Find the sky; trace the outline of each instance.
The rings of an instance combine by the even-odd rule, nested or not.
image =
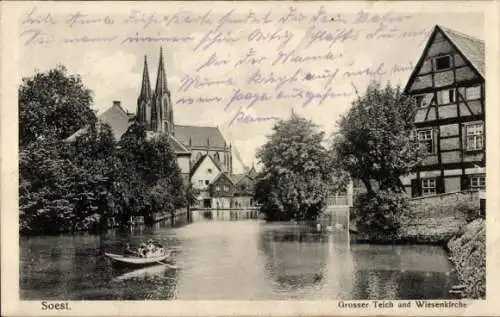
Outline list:
[[[135,114],[142,76],[144,56],[148,58],[150,80],[154,90],[160,49],[162,47],[176,124],[219,126],[224,135],[239,152],[245,165],[255,162],[255,150],[265,142],[276,119],[289,117],[291,110],[313,121],[328,134],[334,132],[337,119],[346,112],[357,92],[362,94],[371,79],[404,86],[425,45],[428,36],[436,24],[482,39],[484,35],[484,15],[473,8],[451,13],[443,7],[423,12],[409,6],[391,10],[374,5],[369,7],[314,3],[259,3],[259,5],[227,3],[189,5],[176,3],[151,6],[135,4],[126,6],[114,4],[107,9],[76,4],[49,11],[46,7],[28,7],[21,15],[18,40],[20,77],[26,77],[62,64],[73,74],[80,74],[85,85],[94,92],[93,108],[100,112],[111,106],[114,100],[119,100],[125,109]],[[242,164],[235,164],[236,173]]]

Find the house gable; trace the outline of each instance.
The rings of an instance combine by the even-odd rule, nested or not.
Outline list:
[[[204,190],[208,188],[208,185],[212,183],[215,179],[222,171],[214,161],[209,155],[205,155],[192,167],[191,176],[191,180],[194,187],[200,189]]]
[[[484,113],[484,108],[480,100],[484,92],[484,79],[482,75],[484,71],[484,42],[454,31],[436,26],[428,41],[422,54],[405,87],[405,93],[414,96],[419,106],[416,112],[415,119],[416,124],[432,121],[465,117],[477,117]],[[465,53],[472,55],[468,57]]]
[[[404,91],[408,93],[453,85],[455,82],[472,81],[481,78],[484,71],[484,43],[476,39],[467,40],[465,36],[453,31],[436,26],[428,41],[420,58],[408,81]],[[447,68],[442,65],[438,66],[437,58],[449,56],[450,67]],[[474,56],[466,56],[466,52]],[[475,60],[475,64],[472,64],[471,59]],[[439,66],[444,69],[439,70]],[[477,47],[475,50],[471,47]]]
[[[222,172],[212,181],[214,182],[210,185],[211,191],[211,195],[215,197],[232,197],[234,194],[234,189],[235,185],[234,183],[227,173],[223,172]]]
[[[413,97],[417,105],[414,122],[415,122],[417,140],[426,147],[426,156],[415,169],[413,174],[402,181],[411,190],[412,195],[430,195],[467,189],[463,180],[468,179],[470,175],[484,173],[485,160],[485,131],[484,127],[485,105],[485,76],[484,42],[473,37],[437,25],[428,40],[416,66],[412,73],[404,90],[405,94]],[[476,166],[479,170],[473,170]]]

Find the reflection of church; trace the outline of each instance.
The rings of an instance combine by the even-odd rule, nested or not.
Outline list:
[[[151,89],[147,59],[145,56],[141,89],[137,103],[137,110],[136,119],[140,122],[146,125],[151,134],[158,133],[168,133],[174,145],[178,158],[179,167],[186,178],[192,172],[192,167],[196,166],[199,160],[205,155],[210,156],[215,162],[221,170],[220,172],[225,172],[231,174],[232,168],[232,164],[231,145],[228,145],[221,132],[217,127],[182,125],[175,125],[173,106],[171,99],[171,93],[168,87],[162,51],[160,48],[160,55],[155,90]]]

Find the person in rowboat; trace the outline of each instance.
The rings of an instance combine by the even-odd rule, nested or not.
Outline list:
[[[140,257],[146,257],[147,249],[146,245],[145,243],[141,243],[138,249],[138,253]]]
[[[131,248],[130,244],[128,243],[127,243],[125,248],[124,251],[124,256],[130,256],[135,255],[136,257],[137,253],[138,252],[134,252]]]

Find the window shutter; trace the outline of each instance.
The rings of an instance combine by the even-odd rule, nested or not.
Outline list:
[[[436,180],[436,193],[443,193],[445,192],[444,183],[444,179],[441,177],[437,177]]]
[[[461,178],[461,190],[469,190],[470,188],[470,179],[468,175],[462,175]]]
[[[433,154],[439,154],[437,150],[438,148],[438,134],[439,136],[438,129],[440,128],[436,127],[435,127],[432,132],[433,132]]]
[[[463,152],[466,152],[467,150],[467,138],[466,131],[467,133],[466,125],[462,125],[460,128],[462,129],[462,140]]]
[[[421,184],[419,179],[412,179],[411,182],[411,195],[412,197],[416,197],[421,196]]]

